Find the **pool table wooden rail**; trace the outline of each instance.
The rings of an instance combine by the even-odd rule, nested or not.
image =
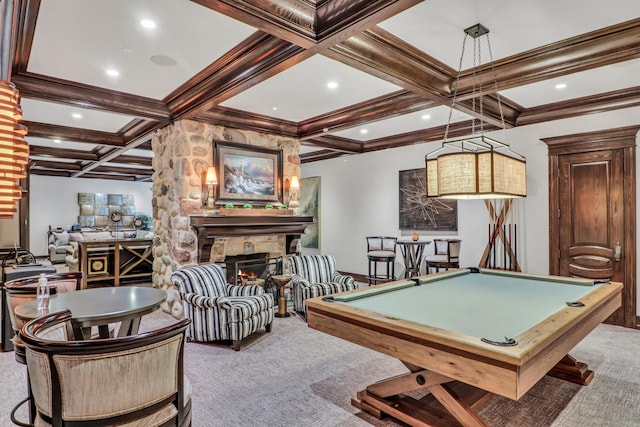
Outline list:
[[[500,347],[482,342],[480,338],[400,319],[393,318],[345,304],[325,301],[321,298],[314,298],[306,301],[308,309],[308,326],[396,358],[406,363],[411,364],[502,396],[517,400],[524,394],[568,354],[570,350],[620,306],[622,283],[612,283],[600,287],[582,299],[585,307],[567,307],[515,337],[519,344],[512,347]],[[382,286],[393,286],[393,282]]]

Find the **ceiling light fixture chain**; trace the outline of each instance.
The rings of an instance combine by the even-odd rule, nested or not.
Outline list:
[[[498,80],[494,62],[493,59],[493,55],[491,46],[490,35],[491,34],[487,33],[487,45],[489,54],[492,76],[494,83],[494,88],[497,101],[502,129],[506,140],[508,141],[508,136],[506,130],[506,123],[505,121],[503,107],[498,89]]]
[[[445,143],[448,139],[448,136],[453,113],[457,96],[459,82],[460,80],[462,69],[467,36],[465,35],[462,46],[462,52],[460,57],[457,75],[455,80],[453,84],[453,91],[448,118],[445,130],[444,137]]]
[[[478,79],[477,66],[482,64],[481,49],[480,40],[477,36],[474,40],[473,69],[472,82],[473,80],[473,93],[479,93],[479,97],[473,96],[472,110],[476,112],[476,101],[479,105],[479,118],[473,115],[472,134],[476,134],[476,121],[479,121],[480,133],[484,134],[484,120],[482,119],[484,116],[484,109],[482,85],[482,79]]]

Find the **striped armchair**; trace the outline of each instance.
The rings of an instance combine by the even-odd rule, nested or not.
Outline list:
[[[222,268],[215,264],[186,266],[172,273],[171,278],[173,284],[178,287],[179,292],[184,308],[186,317],[192,320],[187,332],[187,338],[193,341],[214,341],[231,340],[233,349],[239,352],[242,339],[263,328],[270,333],[274,315],[274,303],[273,294],[265,293],[263,288],[259,286],[237,286],[226,283],[226,279]]]
[[[335,293],[356,289],[357,287],[353,277],[339,274],[336,269],[336,262],[334,257],[329,255],[294,255],[289,257],[290,268],[292,273],[292,282],[294,297],[294,309],[298,312],[304,312],[306,315],[306,308],[304,301],[308,298],[329,295]]]

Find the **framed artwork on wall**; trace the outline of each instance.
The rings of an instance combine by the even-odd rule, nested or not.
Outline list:
[[[305,231],[301,238],[302,247],[316,249],[320,249],[320,236],[319,232],[320,228],[320,177],[310,177],[300,179],[301,184],[299,210],[299,215],[313,216],[314,223],[306,227]]]
[[[457,231],[457,200],[452,200],[432,198],[426,198],[425,168],[399,171],[399,229],[404,230],[443,231]]]
[[[78,193],[79,214],[78,219],[78,224],[82,227],[99,227],[99,228],[118,225],[124,227],[130,227],[132,226],[136,209],[134,201],[134,196],[130,194],[115,194],[93,193]],[[117,221],[113,219],[117,217]]]
[[[282,178],[282,151],[259,147],[223,142],[214,141],[214,163],[220,176],[217,191],[216,204],[248,204],[263,206],[267,204],[279,204],[283,203]]]

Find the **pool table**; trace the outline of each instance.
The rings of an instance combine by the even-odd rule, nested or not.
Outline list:
[[[409,369],[409,373],[370,385],[351,400],[354,405],[376,416],[387,414],[411,425],[448,425],[483,426],[487,424],[474,412],[492,393],[516,400],[521,397],[547,373],[586,385],[594,375],[586,365],[570,357],[568,352],[621,305],[621,283],[596,283],[591,280],[473,268],[435,274],[307,300],[308,326],[399,359]],[[418,394],[429,391],[429,395],[415,399],[405,393]]]

